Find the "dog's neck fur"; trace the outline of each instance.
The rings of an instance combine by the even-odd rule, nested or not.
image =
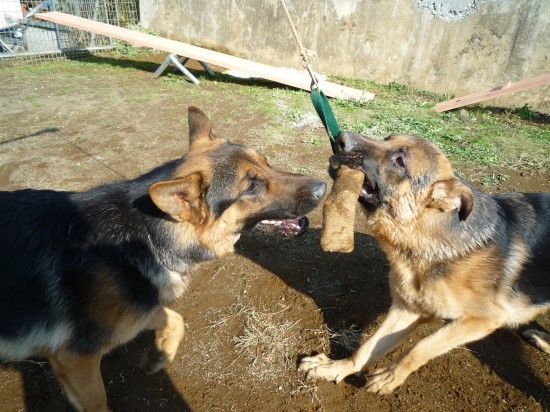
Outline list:
[[[190,227],[188,236],[184,237],[181,233],[176,233],[174,223],[168,220],[172,219],[156,207],[148,193],[149,187],[158,180],[171,178],[174,170],[184,162],[184,158],[175,160],[159,167],[150,172],[135,179],[128,194],[130,206],[137,215],[137,220],[143,223],[143,236],[146,236],[146,240],[159,263],[168,270],[182,274],[186,273],[190,268],[190,264],[211,260],[214,258],[213,254],[197,242],[189,241],[185,246],[181,246],[181,238],[194,239],[193,231]],[[155,232],[158,236],[152,236]]]
[[[174,228],[175,224],[168,221],[169,217],[156,208],[147,192],[151,179],[146,175],[135,179],[129,189],[117,183],[106,184],[89,192],[74,193],[74,197],[79,199],[83,219],[92,219],[97,222],[98,228],[92,233],[69,233],[77,242],[81,242],[84,248],[102,248],[109,252],[112,258],[121,265],[128,265],[137,270],[158,290],[159,300],[163,303],[167,303],[181,295],[189,282],[189,273],[195,263],[211,260],[215,257],[208,249],[193,241],[197,237],[190,235],[188,244],[182,245]],[[170,167],[164,166],[169,174]],[[132,227],[127,231],[120,228]]]
[[[474,191],[475,201],[475,208],[465,221],[460,220],[457,212],[446,212],[422,213],[415,217],[404,222],[397,222],[388,216],[387,210],[378,210],[368,217],[370,232],[376,236],[382,248],[387,255],[390,262],[406,262],[415,271],[423,272],[433,265],[463,256],[491,242],[498,224],[497,202],[490,196],[481,192]],[[455,213],[452,218],[448,218],[448,213]]]

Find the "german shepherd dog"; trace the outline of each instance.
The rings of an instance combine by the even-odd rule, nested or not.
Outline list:
[[[456,347],[485,337],[500,327],[513,327],[527,322],[550,306],[550,193],[514,193],[491,195],[480,192],[455,175],[449,161],[439,149],[423,138],[403,135],[390,136],[383,141],[372,140],[353,132],[341,132],[342,151],[331,158],[329,171],[333,177],[341,164],[364,172],[364,181],[359,200],[367,219],[367,232],[376,237],[390,264],[389,281],[392,303],[386,318],[371,338],[360,346],[350,358],[333,361],[323,354],[303,358],[298,368],[310,378],[339,382],[347,376],[365,371],[367,367],[397,347],[407,335],[423,323],[438,319],[449,321],[440,330],[413,345],[386,366],[371,373],[366,385],[369,391],[388,395],[402,384],[411,373],[432,359]]]
[[[326,184],[310,177],[273,170],[259,153],[243,146],[230,143],[213,133],[209,120],[200,109],[191,106],[188,111],[189,135],[189,153],[184,157],[165,164],[135,179],[111,183],[82,192],[63,192],[44,190],[24,190],[0,193],[0,357],[6,360],[16,360],[35,355],[46,357],[72,404],[79,410],[107,411],[108,404],[100,372],[100,362],[102,355],[147,329],[155,330],[155,345],[143,363],[148,372],[158,371],[167,362],[173,360],[184,333],[184,322],[180,315],[165,306],[183,294],[188,284],[192,265],[231,253],[242,231],[265,219],[295,218],[308,212],[318,205],[326,190]]]

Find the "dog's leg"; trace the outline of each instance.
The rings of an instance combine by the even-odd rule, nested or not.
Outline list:
[[[175,357],[180,342],[184,336],[185,326],[182,316],[176,312],[166,308],[160,308],[151,320],[147,328],[155,331],[155,346],[147,352],[141,362],[141,367],[148,373],[153,373],[157,372],[163,368],[167,362],[171,362]]]
[[[300,364],[299,370],[307,373],[307,377],[313,379],[321,379],[338,382],[350,375],[364,370],[369,364],[379,359],[399,345],[402,340],[413,330],[420,324],[424,322],[418,314],[412,312],[401,306],[395,305],[390,308],[386,318],[376,332],[368,341],[361,345],[357,351],[349,358],[340,360],[331,360],[324,354],[303,358]]]
[[[105,412],[110,411],[107,402],[106,394],[100,370],[100,363],[102,355],[98,354],[85,355],[67,351],[59,351],[47,357],[54,373],[63,386],[68,398],[78,411],[92,411]]]
[[[544,332],[536,330],[530,329],[522,332],[522,335],[527,342],[546,353],[550,355],[550,335]]]
[[[392,392],[405,381],[408,375],[432,359],[460,345],[478,340],[488,335],[506,322],[502,319],[488,318],[462,318],[448,324],[433,334],[425,338],[410,348],[395,360],[391,361],[389,365],[379,369],[370,374],[370,379],[367,383],[368,390],[375,393],[388,394]]]

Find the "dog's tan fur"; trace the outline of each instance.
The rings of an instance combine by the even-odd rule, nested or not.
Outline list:
[[[386,366],[371,373],[367,386],[369,391],[387,394],[399,387],[411,373],[432,359],[458,346],[483,338],[499,327],[520,325],[548,308],[549,297],[536,296],[537,302],[546,299],[546,304],[534,304],[533,298],[515,285],[521,277],[528,282],[533,273],[526,273],[524,269],[534,253],[521,234],[532,232],[537,225],[548,228],[549,222],[543,219],[526,199],[534,199],[520,194],[507,195],[504,200],[477,192],[455,176],[450,163],[441,151],[426,140],[409,136],[393,136],[383,141],[374,141],[349,132],[342,137],[347,149],[363,153],[362,163],[354,165],[364,171],[372,186],[378,187],[379,203],[366,203],[367,231],[378,239],[390,263],[389,284],[392,300],[388,315],[377,331],[348,359],[332,360],[323,354],[304,358],[298,368],[312,378],[339,382],[349,375],[366,370],[368,366],[396,348],[407,335],[423,323],[438,319],[451,320],[444,327],[409,348]],[[502,205],[515,209],[514,222],[500,218]],[[548,195],[541,195],[537,203],[548,202]],[[544,346],[543,340],[531,334],[532,339]],[[537,253],[547,247],[538,243]],[[343,154],[342,164],[347,164]]]

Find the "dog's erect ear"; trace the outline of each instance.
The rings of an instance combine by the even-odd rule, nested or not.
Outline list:
[[[219,138],[213,133],[211,124],[208,118],[204,112],[195,106],[190,106],[188,109],[189,140],[189,149],[191,150],[196,147],[207,142],[211,142],[217,140],[224,140]]]
[[[432,185],[430,195],[428,199],[427,207],[437,209],[444,212],[458,211],[459,219],[462,221],[468,217],[472,211],[474,206],[474,195],[471,189],[465,185],[458,179],[454,178],[454,179],[436,182]]]
[[[205,220],[208,213],[208,209],[204,197],[206,187],[203,178],[200,173],[194,173],[185,177],[179,178],[173,180],[161,181],[155,183],[149,187],[149,193],[153,201],[158,208],[169,215],[177,221],[188,221],[194,224],[202,224]]]

